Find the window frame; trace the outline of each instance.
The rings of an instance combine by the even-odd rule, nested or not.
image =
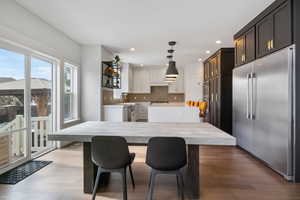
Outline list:
[[[68,62],[64,62],[63,64],[62,77],[62,116],[63,126],[70,124],[74,122],[80,121],[79,106],[79,75],[79,67],[75,65]],[[65,102],[65,98],[64,98],[66,94],[70,95],[71,100],[69,101],[71,102],[70,111],[72,117],[70,119],[66,119],[65,116],[65,109],[66,111]],[[67,67],[71,69],[71,73],[70,82],[71,80],[70,87],[70,92],[66,91],[65,84],[65,70]]]
[[[27,135],[25,139],[27,144],[26,145],[26,155],[25,157],[8,164],[0,167],[0,175],[14,168],[35,158],[37,158],[31,153],[31,140],[32,142],[31,135],[31,112],[30,108],[31,98],[31,61],[33,58],[40,59],[53,64],[52,74],[53,76],[53,84],[52,82],[53,88],[53,105],[52,109],[53,117],[56,116],[59,111],[58,108],[59,105],[55,104],[57,98],[59,87],[58,83],[56,82],[58,77],[54,74],[58,69],[60,63],[59,59],[50,55],[28,47],[12,41],[4,39],[5,38],[0,37],[0,48],[5,50],[14,52],[25,56],[24,65],[25,69],[24,74],[25,81],[24,94],[24,107],[28,108],[24,111],[25,127],[21,129],[17,129],[6,133],[25,131]],[[57,126],[59,122],[58,120],[52,120],[52,130],[53,132],[57,130]],[[47,150],[41,153],[42,154],[46,153],[56,148],[57,148],[57,143],[54,143],[53,148]]]

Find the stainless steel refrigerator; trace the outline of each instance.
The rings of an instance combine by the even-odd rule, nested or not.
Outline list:
[[[291,46],[282,50],[235,69],[233,73],[233,133],[237,139],[238,145],[266,163],[270,167],[282,175],[289,180],[293,180],[293,143],[294,127],[293,122],[294,110],[293,106],[294,96],[294,72],[295,62],[294,58],[295,46]]]

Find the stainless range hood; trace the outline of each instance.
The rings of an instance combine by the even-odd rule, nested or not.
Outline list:
[[[162,86],[151,86],[151,96],[154,97],[155,97],[156,101],[163,102],[168,102],[168,86],[164,86],[160,85]]]

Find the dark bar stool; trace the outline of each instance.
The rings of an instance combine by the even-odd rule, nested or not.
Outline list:
[[[92,160],[98,167],[97,175],[94,187],[93,192],[92,200],[94,200],[96,195],[97,190],[101,174],[101,173],[106,172],[116,172],[122,174],[123,186],[123,200],[127,200],[127,189],[126,172],[127,166],[129,169],[133,188],[135,188],[134,178],[133,177],[131,165],[133,162],[135,157],[135,153],[129,153],[128,145],[124,137],[108,136],[97,136],[92,138],[91,153],[92,151]]]
[[[155,181],[156,175],[161,174],[172,174],[176,175],[177,183],[178,194],[181,199],[184,200],[184,186],[183,175],[181,170],[187,163],[186,147],[185,140],[181,138],[171,137],[154,137],[149,140],[148,145],[146,159],[146,164],[152,168],[150,178],[148,195],[147,199],[152,200]]]

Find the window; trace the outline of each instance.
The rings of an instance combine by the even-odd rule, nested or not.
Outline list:
[[[66,122],[76,120],[78,119],[78,90],[77,71],[77,67],[67,63],[65,63],[64,68],[64,100],[63,98],[64,104],[63,102],[64,108],[64,121]]]

